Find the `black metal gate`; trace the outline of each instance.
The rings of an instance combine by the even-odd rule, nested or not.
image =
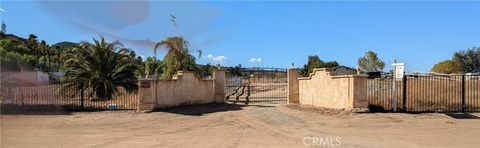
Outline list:
[[[3,113],[8,112],[18,112],[41,111],[69,111],[92,110],[134,110],[138,108],[138,95],[136,91],[132,92],[128,92],[122,88],[118,88],[117,91],[112,98],[106,99],[93,99],[87,96],[91,90],[83,92],[83,96],[79,90],[69,89],[62,89],[66,84],[63,83],[59,84],[31,85],[26,86],[12,85],[8,85],[4,83],[5,85],[2,84],[0,88],[0,100],[1,110]]]
[[[286,101],[288,88],[287,81],[287,69],[283,68],[241,68],[237,67],[228,69],[226,76],[226,85],[225,89],[226,93],[226,98],[228,101],[239,102],[243,102],[247,104],[250,102],[271,101]]]
[[[404,76],[403,81],[396,81],[396,106],[399,111],[414,112],[465,112],[463,111],[471,112],[480,111],[480,75],[444,75],[422,74],[409,74]],[[394,84],[392,75],[384,75],[380,78],[369,79],[367,82],[367,96],[371,112],[372,111],[391,111],[395,107],[393,99],[395,95],[393,89]]]

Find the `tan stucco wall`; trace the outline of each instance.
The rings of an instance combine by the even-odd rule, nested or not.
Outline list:
[[[368,106],[367,98],[366,93],[366,77],[362,76],[354,75],[347,75],[335,76],[327,69],[320,68],[322,69],[314,69],[313,73],[308,77],[298,78],[299,88],[299,98],[300,104],[306,104],[315,106],[332,108],[339,109],[367,108]]]
[[[200,79],[192,72],[180,72],[171,80],[140,80],[139,99],[139,110],[151,110],[157,108],[163,108],[191,104],[200,104],[216,102],[223,102],[224,91],[225,75],[224,71],[220,70],[215,70],[214,75],[214,79]],[[223,96],[220,98],[217,96]]]

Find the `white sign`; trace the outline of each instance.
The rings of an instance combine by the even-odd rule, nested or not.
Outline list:
[[[404,71],[404,63],[393,63],[392,65],[394,68],[394,78],[392,88],[393,86],[393,95],[392,99],[393,107],[393,111],[396,112],[397,110],[397,94],[396,81],[401,81],[403,79]]]
[[[404,73],[404,63],[395,63],[391,65],[394,66],[394,72],[395,80],[400,81],[403,79]]]

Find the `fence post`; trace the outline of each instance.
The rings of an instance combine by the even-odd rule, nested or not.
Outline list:
[[[84,110],[84,90],[82,89],[80,93],[81,101],[81,110]]]
[[[299,96],[299,83],[298,79],[299,75],[298,70],[294,68],[292,68],[287,70],[287,80],[288,90],[287,94],[288,94],[287,99],[288,101],[286,102],[290,104],[295,103],[300,103]]]
[[[407,104],[406,106],[407,100],[406,102],[407,94],[407,75],[405,75],[403,76],[402,85],[402,108],[405,113],[407,110]]]
[[[461,80],[462,78],[461,83],[461,96],[462,94],[461,98],[462,112],[465,112],[466,105],[465,104],[465,75],[463,74],[462,73]]]
[[[224,103],[226,102],[225,95],[226,76],[225,74],[226,70],[222,69],[214,69],[213,73],[213,77],[214,83],[213,81],[214,89],[214,98],[213,98],[215,103]]]

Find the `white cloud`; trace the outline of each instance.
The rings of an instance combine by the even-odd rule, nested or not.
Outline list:
[[[190,41],[204,33],[211,35],[210,27],[211,23],[217,20],[221,15],[220,9],[200,2],[188,2],[188,4],[184,4],[172,1],[160,1],[156,0],[152,1],[120,1],[112,3],[111,1],[76,1],[74,2],[61,0],[59,1],[43,1],[38,3],[48,8],[52,15],[58,17],[74,28],[87,34],[99,34],[108,38],[120,41],[129,47],[151,53],[151,50],[157,42],[163,39],[167,35],[179,34],[184,35],[185,39],[189,40],[193,49],[198,49],[205,48],[206,43],[202,43],[203,40],[221,40],[223,36],[217,37],[214,35],[219,34],[214,32],[212,36],[204,36],[200,42]],[[179,25],[179,31],[175,29],[170,20],[171,18],[170,14],[174,14]],[[165,48],[160,48],[159,56],[166,51]],[[158,26],[170,26],[159,29]]]
[[[5,12],[5,9],[1,8],[0,7],[0,12]]]
[[[225,62],[228,58],[229,57],[223,56],[214,56],[210,54],[206,56],[208,57],[207,58],[215,62],[216,63],[221,63]]]
[[[250,59],[249,62],[252,63],[261,63],[262,62],[262,58],[254,58],[254,57]]]
[[[213,57],[212,60],[222,62],[226,61],[228,58],[225,56],[215,56],[217,57]]]

